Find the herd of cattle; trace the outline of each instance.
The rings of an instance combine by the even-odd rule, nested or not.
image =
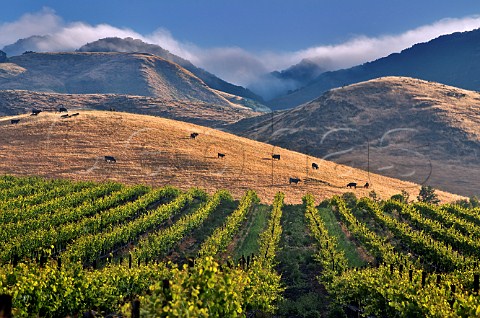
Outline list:
[[[60,115],[60,118],[68,118],[80,115],[76,113],[69,115],[68,113],[68,109],[64,107],[61,107],[55,111],[60,113],[67,112],[67,114]],[[349,182],[346,187],[351,188],[357,189],[359,187],[369,189],[369,185],[368,181],[363,187],[358,186],[356,182]],[[116,159],[112,156],[104,156],[105,162],[110,163],[116,163]],[[294,178],[290,177],[289,180],[289,184],[297,184],[303,180],[298,178]],[[37,116],[42,110],[37,109],[33,108],[30,116]],[[195,139],[200,135],[196,131],[190,134],[190,139]],[[272,160],[280,160],[281,158],[280,154],[272,154]],[[320,169],[319,168],[318,164],[313,162],[311,165],[312,169],[316,170]],[[20,119],[11,119],[11,124],[18,124],[20,121]],[[223,159],[226,155],[223,153],[217,153],[217,158]],[[113,108],[109,110],[114,111]]]

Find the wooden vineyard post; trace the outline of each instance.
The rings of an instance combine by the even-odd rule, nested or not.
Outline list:
[[[437,274],[436,282],[437,286],[440,285],[441,281],[441,275],[439,274]]]
[[[409,269],[409,281],[412,282],[413,276],[413,270],[411,269]]]
[[[454,284],[453,283],[450,287],[451,291],[451,296],[449,300],[449,303],[452,308],[453,308],[453,304],[455,303],[454,293],[455,295],[456,288]]]
[[[474,284],[473,282],[474,293],[477,293],[478,295],[479,287],[479,274],[474,274]]]
[[[421,286],[423,287],[425,286],[427,273],[424,271],[422,271],[422,275]]]
[[[12,297],[11,295],[7,295],[4,294],[0,295],[0,318],[11,318],[12,316]]]
[[[134,299],[132,303],[131,318],[140,318],[140,300],[138,299]]]
[[[129,259],[128,263],[129,265],[129,269],[133,268],[132,267],[132,256],[133,255],[129,254]]]
[[[163,301],[163,306],[169,305],[168,304],[172,299],[171,293],[170,290],[170,283],[168,279],[163,279],[162,281],[163,291],[165,298],[164,303]]]

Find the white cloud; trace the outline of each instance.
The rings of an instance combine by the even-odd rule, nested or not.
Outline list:
[[[35,35],[48,35],[31,42],[32,50],[41,51],[70,51],[76,49],[85,44],[106,37],[128,37],[137,38],[149,43],[157,44],[228,81],[245,86],[258,81],[261,76],[270,71],[284,69],[306,58],[311,59],[327,70],[332,70],[348,67],[369,61],[409,47],[416,43],[427,41],[444,34],[475,29],[480,27],[480,16],[472,16],[456,19],[445,19],[398,34],[374,37],[358,36],[338,45],[322,45],[291,52],[249,52],[241,48],[230,47],[203,48],[191,43],[187,43],[176,40],[168,30],[161,28],[150,34],[140,34],[128,28],[120,28],[106,24],[92,25],[81,22],[66,23],[51,9],[45,8],[38,12],[25,14],[16,21],[0,24],[0,47],[13,43],[19,39]]]
[[[59,25],[63,23],[61,18],[54,13],[54,11],[48,8],[45,8],[40,11],[35,13],[29,13],[25,14],[16,21],[7,23],[0,24],[0,47],[13,43],[19,39],[35,35],[43,35],[58,30]]]
[[[443,19],[432,24],[423,26],[395,35],[386,35],[375,37],[358,36],[344,43],[336,45],[318,46],[295,52],[289,58],[293,57],[297,61],[305,58],[309,58],[316,61],[327,61],[324,66],[328,69],[338,69],[352,66],[376,59],[387,55],[391,53],[398,52],[417,43],[426,42],[441,35],[457,32],[469,31],[480,27],[480,16],[472,16],[459,19]]]

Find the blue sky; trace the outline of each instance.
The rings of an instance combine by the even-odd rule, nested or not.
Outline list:
[[[375,36],[386,34],[400,33],[419,26],[429,24],[444,18],[459,18],[480,13],[480,2],[473,0],[408,1],[394,0],[354,0],[344,1],[282,0],[176,0],[172,1],[144,0],[137,1],[127,0],[88,0],[76,1],[54,0],[47,1],[29,0],[14,0],[3,4],[0,23],[14,21],[27,12],[38,12],[44,7],[49,7],[67,22],[82,21],[93,25],[105,23],[118,27],[127,27],[143,34],[151,33],[160,28],[166,28],[179,40],[202,46],[238,46],[248,50],[297,50],[316,45],[340,43],[358,35]]]
[[[33,35],[51,35],[50,40],[37,44],[36,51],[64,51],[73,50],[84,44],[105,36],[136,37],[148,42],[157,44],[234,83],[246,85],[255,81],[261,73],[285,68],[305,58],[313,59],[326,69],[337,69],[351,66],[397,52],[418,42],[427,41],[442,34],[468,30],[480,27],[480,1],[472,0],[441,1],[357,0],[342,1],[286,0],[173,0],[169,1],[95,0],[68,1],[64,0],[14,0],[2,5],[0,16],[0,48],[19,39]]]

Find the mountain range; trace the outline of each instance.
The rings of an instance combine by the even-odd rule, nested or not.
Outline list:
[[[478,75],[480,71],[480,28],[472,31],[455,33],[441,36],[428,42],[416,44],[409,48],[380,59],[347,69],[322,73],[305,86],[294,91],[289,94],[275,98],[267,103],[272,109],[285,109],[294,107],[310,101],[318,97],[329,89],[343,86],[385,76],[404,76],[437,82],[470,90],[480,90],[480,79]],[[304,78],[301,72],[298,76],[288,78],[291,80],[296,78],[300,81]],[[313,66],[313,70],[318,66]]]

